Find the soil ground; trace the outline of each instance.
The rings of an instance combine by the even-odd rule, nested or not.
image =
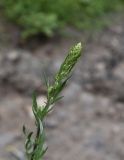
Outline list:
[[[53,74],[55,74],[64,58],[68,49],[74,44],[79,41],[83,41],[85,45],[82,57],[75,69],[74,73],[67,87],[62,94],[66,97],[56,105],[53,112],[49,114],[48,118],[46,121],[46,133],[47,143],[49,147],[46,155],[43,159],[50,160],[124,160],[124,16],[121,14],[112,16],[113,23],[108,27],[101,31],[90,33],[79,32],[72,29],[67,29],[66,32],[67,35],[62,38],[58,37],[49,40],[39,39],[32,40],[27,44],[18,45],[18,32],[14,27],[6,26],[4,21],[1,20],[0,25],[0,31],[1,35],[0,42],[0,160],[8,160],[15,159],[24,160],[24,141],[22,131],[22,125],[25,124],[30,128],[34,129],[34,121],[31,110],[31,95],[34,89],[37,91],[38,103],[45,99],[46,90],[42,78],[43,72],[44,70],[51,79]]]

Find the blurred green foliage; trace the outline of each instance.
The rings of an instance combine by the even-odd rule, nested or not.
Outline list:
[[[19,25],[22,31],[22,36],[23,38],[27,38],[29,36],[35,35],[39,33],[43,33],[48,36],[52,36],[58,28],[59,31],[63,26],[69,25],[80,28],[89,28],[102,22],[101,17],[108,13],[109,12],[122,9],[124,4],[124,0],[111,0],[113,1],[105,0],[53,0],[1,0],[0,5],[2,6],[3,10],[4,13],[7,18],[18,25]]]

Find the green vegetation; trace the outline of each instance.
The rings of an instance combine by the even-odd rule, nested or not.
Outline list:
[[[26,154],[28,160],[42,160],[45,153],[47,149],[45,142],[44,122],[44,120],[48,113],[53,109],[53,105],[62,98],[60,95],[59,95],[66,85],[67,82],[70,76],[70,74],[73,68],[80,57],[81,56],[81,52],[82,46],[81,48],[81,43],[79,43],[73,47],[70,51],[65,60],[61,66],[59,71],[58,72],[55,76],[53,85],[49,84],[49,81],[45,78],[47,89],[47,101],[44,106],[38,106],[37,103],[36,96],[37,95],[33,94],[33,101],[32,108],[34,115],[35,119],[35,123],[37,131],[36,130],[36,135],[33,136],[33,132],[29,132],[24,125],[23,130],[23,131],[26,138],[25,144],[25,148]]]
[[[3,9],[3,11],[5,15],[8,19],[16,24],[21,28],[22,38],[26,38],[29,36],[35,35],[39,33],[43,33],[48,36],[52,36],[55,32],[56,30],[60,30],[63,27],[69,25],[79,28],[89,28],[97,25],[102,22],[102,21],[101,17],[110,12],[119,10],[123,8],[124,2],[123,0],[111,0],[113,1],[105,0],[65,0],[67,1],[61,0],[10,0],[1,0],[0,5]]]

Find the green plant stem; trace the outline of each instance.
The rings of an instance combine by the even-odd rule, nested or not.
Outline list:
[[[34,93],[32,98],[33,100],[33,102],[32,109],[36,123],[36,133],[35,137],[31,136],[33,135],[33,132],[28,132],[25,127],[23,127],[23,131],[25,136],[26,136],[25,148],[27,157],[27,160],[42,160],[43,157],[47,149],[47,147],[45,147],[45,141],[44,124],[44,120],[47,115],[52,109],[54,104],[62,98],[63,97],[59,96],[61,92],[64,88],[70,76],[70,74],[74,66],[80,57],[81,56],[81,52],[82,46],[81,48],[81,43],[78,43],[78,44],[71,48],[71,49],[69,52],[69,53],[60,67],[60,69],[54,78],[54,83],[51,85],[50,86],[49,81],[45,78],[45,80],[47,88],[47,100],[46,104],[40,107],[37,103],[36,96]]]
[[[33,148],[33,152],[34,153],[35,150],[37,146],[37,140],[40,134],[40,128],[38,124],[37,129],[35,139],[35,143]],[[31,160],[33,160],[34,154],[33,154],[32,155]]]

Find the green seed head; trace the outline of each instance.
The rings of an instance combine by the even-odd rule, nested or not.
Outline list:
[[[62,64],[59,71],[56,75],[55,80],[56,83],[60,81],[65,80],[70,74],[74,66],[81,55],[81,50],[82,48],[81,43],[76,44],[74,47],[72,47],[69,53]]]

